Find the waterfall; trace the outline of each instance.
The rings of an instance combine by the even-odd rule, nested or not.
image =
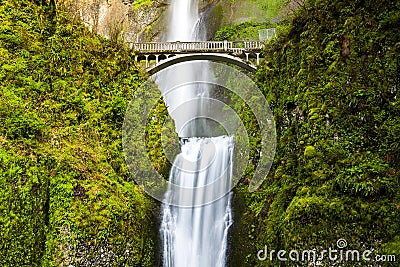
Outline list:
[[[225,258],[227,243],[227,236],[228,228],[232,224],[230,202],[230,195],[226,195],[221,198],[206,205],[191,207],[180,207],[164,204],[161,231],[163,242],[163,262],[165,267],[209,266],[218,267],[225,266]],[[191,197],[194,205],[208,194],[213,194],[217,195],[230,186],[232,153],[233,147],[232,137],[223,136],[210,138],[192,138],[182,146],[182,153],[177,158],[171,171],[170,181],[183,187],[199,187],[214,182],[216,177],[221,177],[212,188],[212,192],[200,190],[199,194],[195,191],[191,196],[183,194],[185,190],[167,191],[166,198],[177,198],[187,204],[187,198]],[[201,156],[199,166],[207,165],[205,167],[188,174],[189,165]]]
[[[172,80],[176,80],[183,76],[186,80],[199,81],[205,80],[206,75],[213,75],[209,71],[208,63],[204,61],[195,67],[189,65],[178,73],[169,70],[156,79],[161,89],[168,109],[175,123],[177,133],[181,138],[181,152],[175,159],[169,178],[170,186],[165,196],[165,203],[178,203],[177,205],[163,204],[162,220],[160,232],[163,245],[163,267],[225,267],[228,229],[232,223],[232,217],[230,204],[231,198],[231,193],[226,194],[231,187],[232,179],[233,151],[233,136],[214,136],[211,122],[207,120],[207,112],[212,113],[212,107],[209,100],[209,89],[206,85],[193,83],[185,84],[171,90],[167,84]],[[205,27],[200,24],[198,0],[172,0],[170,8],[170,20],[168,31],[167,41],[185,41],[204,40],[205,32],[200,30]]]

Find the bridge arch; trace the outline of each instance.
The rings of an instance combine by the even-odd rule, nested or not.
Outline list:
[[[217,61],[221,62],[230,63],[238,66],[251,72],[258,70],[256,66],[237,57],[231,55],[220,53],[197,53],[195,54],[177,54],[174,56],[161,61],[154,66],[148,68],[147,71],[150,75],[154,74],[168,67],[178,63],[191,61],[198,60],[204,60]]]

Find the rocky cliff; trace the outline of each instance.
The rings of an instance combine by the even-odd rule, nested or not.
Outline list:
[[[168,4],[168,0],[140,0],[136,1],[130,0],[79,0],[75,1],[65,0],[60,2],[60,8],[68,11],[73,17],[81,19],[88,28],[112,40],[139,41],[153,41],[162,38],[163,27],[166,11]]]

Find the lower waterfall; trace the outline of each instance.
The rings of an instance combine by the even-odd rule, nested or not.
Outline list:
[[[181,186],[176,191],[168,190],[165,197],[178,199],[176,203],[191,203],[192,205],[183,207],[164,204],[161,228],[161,234],[163,241],[163,266],[168,267],[203,267],[207,266],[218,267],[225,266],[228,230],[232,222],[232,216],[230,202],[232,193],[224,194],[230,186],[232,172],[233,136],[221,136],[220,137],[202,138],[193,137],[182,140],[182,152],[176,158],[170,174],[170,183]],[[194,188],[192,195],[185,194],[184,188]],[[208,203],[207,199],[222,195],[218,200]],[[212,184],[211,190],[202,190],[204,186]],[[207,203],[202,205],[198,206],[197,203]]]

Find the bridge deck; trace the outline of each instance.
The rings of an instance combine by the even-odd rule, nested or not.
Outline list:
[[[237,41],[233,42],[227,41],[210,41],[188,42],[156,42],[134,43],[130,44],[131,48],[139,54],[167,54],[190,53],[203,53],[207,52],[218,53],[233,53],[250,52],[254,52],[261,51],[263,47],[263,43],[259,41]]]

